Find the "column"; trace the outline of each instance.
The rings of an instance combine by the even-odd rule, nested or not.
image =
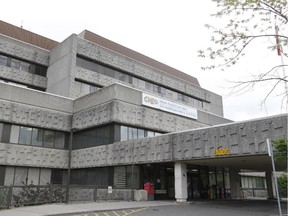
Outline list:
[[[239,169],[230,169],[229,172],[230,182],[231,194],[231,198],[233,199],[237,199],[241,198],[240,183],[241,179],[239,173]]]
[[[266,171],[265,174],[267,189],[268,200],[269,199],[273,199],[274,197],[274,193],[273,182],[272,177],[273,179],[272,172],[270,171]]]
[[[177,202],[186,202],[187,200],[187,167],[186,163],[184,163],[176,162],[174,166],[175,187],[175,197]]]

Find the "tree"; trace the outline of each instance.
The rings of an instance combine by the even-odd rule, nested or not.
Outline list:
[[[288,8],[287,0],[212,0],[217,3],[218,12],[212,15],[217,18],[221,18],[221,22],[216,25],[221,25],[224,21],[224,25],[216,27],[208,24],[205,26],[212,31],[212,35],[211,40],[213,44],[213,48],[209,47],[205,50],[198,50],[198,56],[209,58],[215,62],[219,62],[201,68],[204,69],[214,69],[219,67],[223,70],[236,64],[245,55],[248,50],[247,48],[257,41],[262,41],[268,49],[278,53],[283,59],[288,57],[287,49],[288,41]],[[245,92],[254,88],[256,84],[265,83],[270,83],[272,84],[268,91],[266,96],[263,101],[265,103],[266,99],[273,94],[276,88],[281,88],[282,105],[288,108],[288,77],[285,73],[285,68],[288,69],[288,64],[283,64],[274,65],[274,66],[256,75],[251,76],[248,80],[235,81],[233,86],[234,92],[241,93]]]
[[[278,161],[283,161],[281,160],[287,161],[287,155],[288,141],[283,139],[279,139],[281,140],[277,140],[273,141],[273,146],[274,146],[276,151],[275,152],[275,160]]]

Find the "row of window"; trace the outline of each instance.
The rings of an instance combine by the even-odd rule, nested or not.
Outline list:
[[[153,131],[141,129],[133,127],[122,126],[120,127],[121,133],[120,131],[121,136],[120,140],[122,141],[141,138],[147,137],[151,137],[161,135],[161,133]]]
[[[20,186],[33,184],[34,185],[45,185],[50,184],[51,174],[51,169],[39,168],[18,167],[10,167],[0,166],[0,185],[3,185],[8,186],[13,185]]]
[[[0,65],[1,65],[19,70],[25,71],[34,74],[36,74],[41,76],[46,77],[47,71],[47,67],[40,65],[31,63],[21,60],[7,56],[3,55],[0,55]]]
[[[78,97],[82,97],[83,96],[94,92],[102,88],[103,87],[100,87],[92,85],[87,84],[79,81],[75,81],[75,87],[74,87],[76,92],[78,93],[77,95]]]
[[[26,126],[12,125],[4,123],[0,123],[0,141],[3,142],[18,144],[29,145],[41,147],[55,148],[60,149],[67,149],[67,141],[69,140],[66,133],[58,131],[49,130],[45,129],[28,127]]]
[[[109,144],[116,142],[121,141],[140,138],[156,136],[162,134],[157,132],[138,128],[123,126],[118,125],[114,124],[110,124],[112,125],[107,125],[78,132],[74,133],[73,138],[73,143],[72,148],[75,149],[87,148],[92,147]]]
[[[203,101],[192,97],[161,86],[135,77],[127,74],[118,70],[114,69],[108,67],[87,59],[77,56],[76,65],[82,68],[96,72],[113,78],[130,84],[134,84],[138,86],[143,86],[147,91],[155,93],[167,98],[178,100],[186,103],[198,108],[203,108]]]

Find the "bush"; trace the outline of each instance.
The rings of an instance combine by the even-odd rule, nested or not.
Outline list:
[[[281,197],[287,197],[287,191],[288,187],[287,182],[288,179],[286,171],[285,173],[284,173],[277,179],[278,185],[279,193]]]

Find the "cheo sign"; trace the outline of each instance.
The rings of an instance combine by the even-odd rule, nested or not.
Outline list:
[[[175,103],[171,101],[166,100],[155,96],[144,93],[142,93],[142,105],[148,106],[153,108],[176,114],[179,115],[195,119],[197,119],[197,109],[187,106],[180,104]]]

